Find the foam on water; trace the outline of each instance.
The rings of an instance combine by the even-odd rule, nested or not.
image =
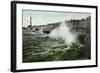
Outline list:
[[[59,27],[56,28],[52,30],[50,34],[49,35],[50,38],[60,39],[64,40],[66,44],[69,44],[73,42],[76,42],[77,34],[71,32],[69,27],[67,26],[67,22],[65,25],[65,22],[62,22]]]

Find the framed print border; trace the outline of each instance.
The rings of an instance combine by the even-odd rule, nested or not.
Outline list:
[[[67,69],[80,68],[95,67],[99,66],[98,65],[98,51],[97,47],[98,45],[97,41],[98,39],[97,35],[98,33],[97,29],[98,25],[97,27],[98,21],[98,7],[97,6],[83,5],[79,5],[69,4],[65,4],[51,3],[38,2],[34,2],[22,1],[12,1],[11,4],[11,71],[14,72],[18,72],[29,71],[33,71],[48,70],[63,69]],[[52,67],[48,68],[39,68],[33,69],[35,68],[31,69],[19,69],[18,71],[17,66],[17,45],[16,45],[18,40],[17,39],[17,4],[21,4],[34,5],[38,5],[51,6],[66,7],[71,7],[86,8],[92,8],[96,10],[95,13],[96,14],[95,17],[95,25],[96,23],[95,27],[96,25],[95,30],[95,40],[96,38],[95,45],[95,64],[93,65],[88,65],[76,66],[62,67],[63,66],[59,67],[54,67],[50,68]]]

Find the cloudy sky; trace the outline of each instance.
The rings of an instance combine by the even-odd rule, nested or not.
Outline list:
[[[32,18],[32,25],[46,25],[48,23],[52,23],[62,21],[73,19],[80,19],[85,18],[91,15],[88,13],[82,13],[68,12],[61,12],[47,11],[43,11],[29,10],[23,10],[23,26],[26,27],[29,25],[30,19],[30,15]]]

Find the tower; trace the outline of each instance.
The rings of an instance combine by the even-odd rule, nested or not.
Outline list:
[[[29,24],[27,28],[29,29],[27,30],[33,30],[32,21],[32,17],[30,15],[30,19]]]
[[[30,24],[32,27],[32,17],[30,15]]]

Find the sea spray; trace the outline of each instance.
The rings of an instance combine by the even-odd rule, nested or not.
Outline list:
[[[77,37],[78,34],[74,33],[71,32],[69,27],[67,25],[68,23],[63,22],[58,26],[60,27],[57,27],[51,31],[51,33],[49,35],[50,38],[52,38],[64,40],[65,43],[67,44],[71,44],[73,41],[75,44]]]

